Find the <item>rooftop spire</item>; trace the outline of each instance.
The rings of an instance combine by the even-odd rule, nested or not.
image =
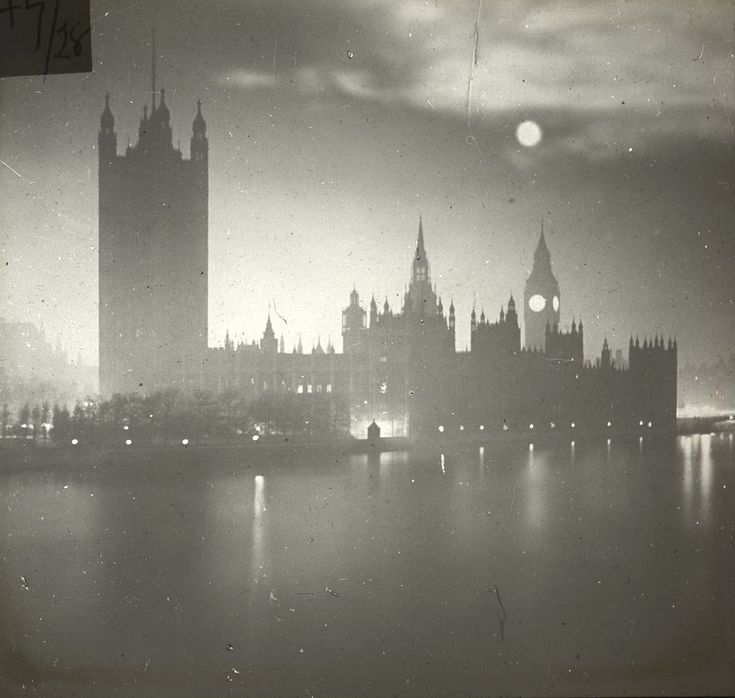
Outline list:
[[[422,216],[420,215],[418,235],[416,253],[416,259],[417,261],[421,260],[425,261],[426,257],[425,251],[423,230],[422,221]]]
[[[543,217],[541,220],[541,228],[539,240],[534,256],[538,259],[540,257],[550,258],[550,255],[545,239],[543,220]]]

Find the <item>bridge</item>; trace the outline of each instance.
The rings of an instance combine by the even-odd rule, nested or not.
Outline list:
[[[698,417],[677,418],[677,432],[681,435],[702,433],[721,432],[735,432],[735,414],[730,413]]]

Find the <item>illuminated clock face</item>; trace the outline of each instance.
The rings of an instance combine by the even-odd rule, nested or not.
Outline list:
[[[534,294],[529,300],[528,304],[530,309],[534,312],[540,312],[545,308],[546,304],[546,299],[542,295],[538,294]]]
[[[557,295],[554,295],[553,298],[552,302],[553,308],[554,311],[558,312],[559,308],[559,299]]]

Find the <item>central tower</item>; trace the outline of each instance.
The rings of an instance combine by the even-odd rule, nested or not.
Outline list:
[[[189,160],[183,158],[181,151],[173,146],[169,110],[161,87],[160,102],[156,104],[154,51],[152,111],[144,107],[136,144],[128,147],[123,155],[117,154],[117,136],[108,94],[100,121],[99,144],[99,339],[100,392],[105,398],[115,393],[137,392],[146,394],[169,387],[200,387],[207,348],[208,280],[208,141],[200,101],[193,124]]]
[[[551,264],[550,255],[545,239],[542,223],[539,241],[534,254],[534,261],[532,270],[526,282],[524,294],[524,311],[525,329],[524,346],[529,349],[534,348],[544,351],[547,323],[551,329],[558,327],[560,316],[560,295],[559,284],[553,273]]]
[[[431,283],[429,264],[425,248],[422,219],[420,217],[416,248],[412,264],[412,275],[405,301],[404,312],[408,315],[424,317],[432,317],[438,314],[438,302],[436,293]]]

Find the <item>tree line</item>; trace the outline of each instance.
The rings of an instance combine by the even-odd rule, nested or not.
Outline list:
[[[2,409],[2,437],[37,441],[58,445],[95,443],[102,444],[150,444],[161,445],[239,442],[277,436],[314,439],[338,438],[349,435],[349,411],[346,399],[338,394],[267,393],[253,399],[248,399],[233,392],[214,394],[206,391],[182,392],[167,389],[147,396],[114,394],[110,400],[100,400],[93,397],[78,401],[71,410],[65,405],[43,403],[39,405],[24,404],[13,419],[6,403]]]

